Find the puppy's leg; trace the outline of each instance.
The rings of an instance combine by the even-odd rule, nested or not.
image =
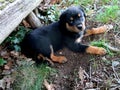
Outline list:
[[[66,44],[69,49],[75,52],[85,52],[91,54],[103,55],[106,54],[106,50],[105,49],[101,47],[91,46],[85,45],[78,43],[77,44],[74,40],[68,39],[70,40],[67,40]]]
[[[86,48],[86,53],[93,54],[102,55],[106,54],[106,50],[104,48],[100,47],[92,46],[88,46],[90,47]]]
[[[52,61],[60,63],[65,63],[67,61],[66,57],[62,56],[55,56],[54,53],[52,45],[50,45],[51,52],[50,57],[52,60]]]
[[[108,30],[112,29],[114,27],[111,25],[105,25],[97,28],[87,29],[85,35],[86,36],[97,34],[100,34],[106,32]]]

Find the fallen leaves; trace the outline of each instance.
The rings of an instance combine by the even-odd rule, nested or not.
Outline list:
[[[55,90],[55,85],[53,84],[49,84],[45,78],[44,82],[45,83],[43,83],[47,90]]]
[[[0,82],[0,90],[2,90],[11,89],[11,85],[12,85],[16,77],[14,76],[13,75],[14,72],[15,74],[16,70],[16,66],[19,65],[20,66],[21,65],[20,61],[23,60],[28,60],[26,61],[31,62],[31,59],[27,58],[23,55],[22,56],[20,52],[12,51],[2,50],[1,48],[0,55],[2,57],[1,61],[3,59],[5,63],[4,62],[0,68],[0,79],[1,77]]]
[[[0,80],[0,90],[4,90],[12,88],[11,87],[10,85],[15,81],[13,80],[15,79],[11,78],[11,76],[5,76],[4,78]]]
[[[85,77],[84,74],[85,70],[82,70],[84,69],[80,66],[78,74],[81,81],[82,86],[83,85]]]

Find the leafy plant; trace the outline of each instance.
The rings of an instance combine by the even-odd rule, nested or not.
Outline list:
[[[27,28],[26,28],[23,26],[18,26],[17,30],[10,35],[6,40],[5,43],[10,43],[9,48],[14,49],[16,51],[20,51],[20,46],[19,45],[22,40],[27,32],[31,30]]]
[[[99,22],[107,23],[111,21],[116,21],[114,20],[118,17],[118,13],[119,9],[118,5],[113,5],[115,6],[109,6],[105,7],[104,11],[102,13],[102,11],[97,14],[96,16],[96,20],[101,21]]]
[[[45,64],[41,64],[41,65],[37,67],[35,66],[33,61],[26,61],[22,60],[21,63],[22,64],[18,67],[17,68],[18,70],[16,71],[18,71],[16,75],[16,80],[13,85],[15,90],[42,90],[43,86],[42,84],[43,84],[44,79],[48,77],[51,73],[55,73],[55,70],[54,69],[50,67]]]
[[[0,58],[0,66],[2,66],[6,63],[8,63],[2,58]]]

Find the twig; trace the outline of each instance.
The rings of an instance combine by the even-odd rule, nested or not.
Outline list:
[[[115,40],[119,45],[120,43],[120,35],[119,37],[120,33],[119,31],[115,36]]]
[[[109,89],[112,90],[119,90],[120,86],[120,85],[117,86]]]
[[[104,46],[111,50],[112,51],[116,52],[120,52],[120,49],[113,47],[105,43],[104,42]]]
[[[115,78],[118,80],[119,79],[120,81],[120,79],[116,71],[115,70],[114,66],[112,66],[112,67],[114,74]]]
[[[45,78],[44,82],[45,83],[43,83],[47,90],[55,90],[54,85],[53,84],[49,84]]]
[[[79,79],[81,79],[81,83],[83,86],[83,84],[85,77],[90,78],[86,71],[80,66],[78,74],[79,74]]]
[[[40,18],[40,14],[38,10],[38,9],[37,7],[34,11],[36,16],[39,18]]]

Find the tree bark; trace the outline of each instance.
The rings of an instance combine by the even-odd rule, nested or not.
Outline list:
[[[0,45],[6,38],[6,37],[10,36],[9,35],[21,22],[29,13],[33,11],[33,9],[34,9],[43,1],[41,0],[16,0],[16,1],[9,5],[3,10],[2,11],[1,13],[0,11]]]
[[[33,28],[37,28],[41,26],[42,26],[42,25],[39,19],[34,13],[35,12],[31,12],[27,17],[27,21],[29,22],[32,27]]]

